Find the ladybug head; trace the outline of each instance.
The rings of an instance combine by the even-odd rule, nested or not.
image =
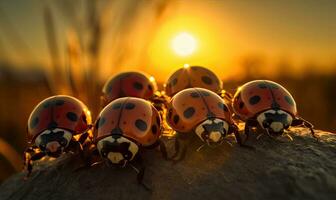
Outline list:
[[[104,138],[97,142],[97,148],[102,158],[109,161],[111,163],[116,165],[125,166],[127,162],[132,161],[135,156],[137,153],[139,148],[137,144],[121,135],[117,134],[116,134]]]
[[[268,131],[271,135],[276,136],[282,135],[282,134],[286,128],[287,130],[291,124],[293,119],[291,115],[284,111],[280,110],[275,110],[271,109],[273,110],[268,110],[258,115],[257,120],[262,127],[268,130]]]
[[[228,132],[229,126],[229,125],[226,121],[216,118],[212,118],[204,121],[196,127],[195,132],[200,138],[203,141],[210,145],[217,143],[221,143]]]
[[[40,150],[48,155],[48,156],[53,157],[57,157],[61,155],[66,147],[68,146],[72,138],[72,133],[67,130],[66,130],[59,128],[56,128],[52,129],[46,130],[36,137],[35,141],[35,145],[40,148]]]

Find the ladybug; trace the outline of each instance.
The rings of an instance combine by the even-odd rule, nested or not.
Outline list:
[[[248,147],[242,144],[238,131],[238,127],[234,123],[231,116],[231,113],[227,105],[221,97],[212,91],[202,88],[188,88],[190,89],[185,89],[175,94],[168,105],[168,110],[166,118],[168,123],[177,133],[175,143],[176,152],[172,158],[175,158],[181,152],[180,158],[179,158],[174,161],[180,161],[185,157],[186,151],[186,144],[180,151],[180,146],[188,140],[189,136],[195,133],[202,141],[210,146],[215,146],[222,143],[229,134],[234,134],[239,145]]]
[[[155,107],[149,102],[140,98],[130,97],[123,97],[115,100],[108,104],[100,113],[95,123],[94,138],[94,144],[93,153],[101,156],[101,163],[106,163],[109,165],[120,167],[124,167],[128,164],[138,171],[138,183],[143,184],[144,167],[142,165],[139,170],[134,167],[133,164],[137,163],[141,165],[142,161],[140,153],[144,149],[151,149],[159,146],[164,157],[167,158],[164,144],[160,141],[161,133],[161,119],[159,114]]]
[[[118,98],[123,97],[135,97],[142,98],[148,100],[152,99],[157,91],[157,86],[156,82],[154,78],[144,73],[140,72],[131,71],[127,72],[120,73],[112,77],[107,81],[103,87],[102,92],[101,100],[103,106],[105,106],[112,101]]]
[[[181,68],[176,71],[169,77],[167,82],[165,84],[165,94],[171,97],[173,96],[184,89],[195,87],[204,88],[212,91],[218,94],[222,91],[222,83],[218,77],[213,72],[208,69],[204,67],[198,66],[190,66],[186,65],[185,67]]]
[[[311,130],[311,134],[315,137],[313,126],[311,123],[298,116],[296,104],[294,99],[290,93],[281,85],[272,81],[266,80],[254,80],[256,81],[251,81],[238,88],[234,96],[232,103],[233,108],[236,115],[245,122],[245,128],[246,140],[248,139],[250,128],[253,127],[264,129],[268,135],[273,137],[283,135],[284,131],[288,129],[291,126],[299,126],[303,125]],[[287,134],[290,139],[293,139]]]
[[[24,154],[25,165],[28,172],[28,177],[32,171],[32,162],[40,159],[46,156],[57,158],[62,154],[70,151],[78,153],[82,153],[83,148],[82,146],[88,138],[92,138],[91,127],[91,117],[89,109],[79,100],[73,97],[62,95],[56,95],[48,98],[40,102],[34,109],[30,115],[27,128],[28,132],[28,142],[29,146]]]

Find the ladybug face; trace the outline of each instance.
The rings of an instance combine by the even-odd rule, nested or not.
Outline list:
[[[282,134],[286,128],[287,130],[291,124],[293,119],[291,115],[288,113],[281,110],[268,110],[258,115],[257,120],[262,127],[267,130],[267,132],[273,136],[277,136],[282,135]]]
[[[123,97],[136,97],[145,99],[149,99],[153,96],[157,89],[157,86],[154,78],[149,76],[146,74],[138,72],[123,72],[125,73],[120,73],[114,76],[106,82],[103,88],[102,104],[105,106],[112,101],[118,98]]]
[[[64,149],[68,146],[72,138],[72,134],[68,131],[63,129],[55,128],[57,129],[47,130],[43,131],[35,140],[35,145],[43,152],[47,155],[51,157],[57,157],[62,154]]]
[[[200,138],[203,142],[205,142],[210,146],[215,143],[221,143],[226,135],[228,134],[229,126],[229,124],[223,120],[215,118],[213,118],[205,121],[200,124],[195,128],[195,132]]]
[[[207,89],[216,93],[219,93],[222,89],[222,83],[220,80],[213,72],[206,68],[198,66],[192,66],[185,68],[181,68],[179,69],[171,75],[165,85],[165,91],[167,95],[171,97],[175,94],[183,90],[183,89],[195,87],[203,88]]]
[[[125,166],[129,161],[133,160],[133,159],[137,153],[139,148],[137,144],[136,144],[130,140],[120,135],[113,135],[104,138],[97,143],[97,148],[101,156],[104,160],[107,160],[113,164],[121,166]]]

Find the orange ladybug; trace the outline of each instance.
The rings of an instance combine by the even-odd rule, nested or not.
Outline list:
[[[142,98],[148,100],[154,97],[154,95],[157,90],[157,85],[154,78],[144,73],[140,72],[130,71],[132,72],[127,72],[119,73],[108,80],[105,84],[102,91],[102,105],[104,106],[116,99],[122,97],[135,97]]]
[[[81,152],[82,146],[87,138],[92,136],[90,131],[91,125],[91,117],[90,112],[86,106],[82,102],[75,98],[64,95],[56,95],[48,98],[39,103],[32,112],[28,120],[28,128],[27,126],[28,134],[29,146],[25,152],[24,156],[25,160],[25,166],[27,167],[28,175],[29,176],[32,170],[32,161],[38,160],[47,155],[51,157],[59,157],[64,152],[72,151],[75,152]],[[74,138],[78,135],[79,135],[79,140]]]
[[[198,66],[190,66],[182,68],[181,68],[176,71],[170,76],[168,80],[165,84],[165,94],[171,97],[173,96],[184,89],[195,87],[204,88],[212,91],[218,94],[220,94],[222,90],[222,83],[218,77],[213,72],[208,69],[204,67]]]
[[[231,113],[227,105],[221,97],[212,91],[202,88],[188,88],[190,89],[185,89],[175,94],[168,105],[168,110],[166,118],[169,125],[177,132],[176,143],[175,145],[176,151],[173,158],[179,154],[180,150],[180,146],[183,142],[183,140],[187,139],[189,134],[194,132],[201,140],[210,146],[217,144],[221,144],[224,140],[226,136],[233,133],[235,136],[239,145],[244,146],[241,142],[237,127],[232,120]],[[186,146],[181,151],[181,155],[179,159],[175,160],[176,161],[182,160],[185,156],[186,152]]]
[[[251,81],[238,88],[234,96],[232,104],[235,114],[241,119],[246,122],[245,125],[245,133],[248,139],[250,128],[255,127],[264,129],[269,136],[278,136],[283,134],[285,130],[292,126],[298,126],[303,125],[311,130],[312,135],[315,137],[312,124],[298,116],[296,104],[294,99],[290,93],[285,88],[279,84],[268,80],[254,80],[256,81]],[[291,138],[288,134],[287,136]]]
[[[143,99],[132,97],[123,97],[125,98],[120,98],[113,101],[104,108],[100,113],[95,124],[94,139],[95,147],[93,151],[97,154],[99,153],[104,162],[108,164],[124,167],[129,163],[132,167],[132,162],[139,162],[141,159],[139,152],[144,148],[148,149],[156,147],[159,145],[164,157],[166,157],[165,145],[160,141],[161,131],[161,121],[159,113],[151,103]],[[142,179],[144,171],[144,166],[138,171],[138,180],[140,184],[143,184]]]

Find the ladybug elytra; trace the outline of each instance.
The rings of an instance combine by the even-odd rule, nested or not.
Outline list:
[[[148,100],[152,98],[157,90],[157,86],[156,82],[154,78],[142,72],[129,71],[131,72],[125,72],[119,73],[108,80],[105,84],[102,90],[103,95],[102,96],[102,102],[103,106],[118,98],[125,97],[136,97]]]

